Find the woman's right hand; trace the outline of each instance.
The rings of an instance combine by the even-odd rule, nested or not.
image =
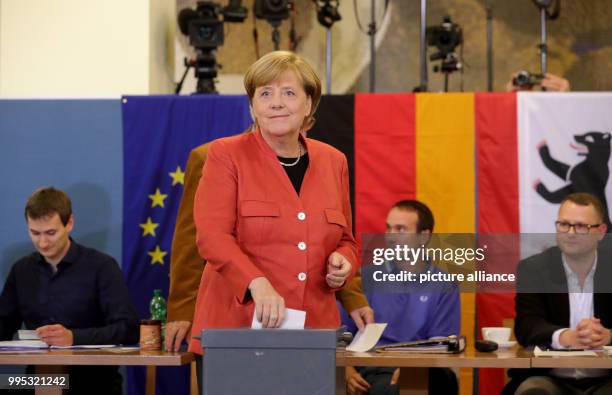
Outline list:
[[[255,304],[256,318],[262,323],[262,327],[267,328],[279,328],[283,321],[285,316],[285,305],[283,297],[279,295],[269,281],[264,277],[259,277],[252,280],[248,287]]]

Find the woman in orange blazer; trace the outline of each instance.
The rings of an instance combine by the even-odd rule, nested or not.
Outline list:
[[[264,327],[273,328],[282,325],[285,307],[306,311],[305,327],[314,328],[336,328],[340,323],[334,292],[346,283],[357,267],[356,245],[352,232],[347,160],[343,154],[329,145],[303,137],[301,133],[311,127],[314,121],[313,116],[321,96],[321,83],[314,70],[300,57],[290,52],[277,51],[265,55],[251,66],[245,76],[245,86],[250,102],[256,130],[236,136],[220,139],[212,143],[195,198],[194,211],[197,244],[201,256],[207,261],[198,292],[192,335],[198,336],[203,328],[250,327],[254,311]],[[189,351],[202,353],[199,341],[192,336]]]

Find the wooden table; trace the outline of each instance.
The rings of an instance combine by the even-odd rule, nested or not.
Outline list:
[[[405,395],[427,394],[428,380],[428,367],[468,368],[612,368],[612,357],[600,353],[597,357],[534,357],[531,351],[518,347],[491,353],[481,353],[469,346],[463,354],[418,354],[394,352],[390,353],[352,353],[339,350],[336,355],[337,375],[337,394],[345,394],[346,387],[344,370],[346,366],[366,366],[401,367],[400,394]],[[178,366],[191,363],[195,357],[190,353],[168,353],[156,351],[110,349],[100,350],[43,350],[32,352],[10,352],[0,351],[0,365],[36,365],[36,374],[60,374],[66,372],[65,365],[98,365],[147,366],[147,379],[146,394],[155,394],[155,366]],[[53,394],[61,394],[62,390],[37,389],[36,393]]]
[[[131,349],[111,348],[113,349],[69,350],[42,350],[22,352],[12,352],[0,351],[0,365],[36,365],[36,374],[59,374],[66,373],[66,365],[108,365],[131,366],[147,366],[147,373],[146,394],[155,394],[155,366],[179,366],[191,363],[194,359],[193,354],[185,352],[171,353],[156,351],[143,351],[136,349]],[[62,390],[57,388],[53,389],[37,387],[36,393],[53,394],[62,394]]]
[[[598,357],[533,357],[531,360],[531,368],[587,368],[608,369],[612,369],[612,357],[598,351]]]
[[[428,394],[428,368],[435,367],[458,368],[530,368],[533,354],[525,349],[516,347],[491,353],[481,353],[468,346],[465,352],[458,354],[420,354],[395,352],[379,353],[360,353],[338,352],[336,357],[337,373],[337,394],[346,394],[346,385],[344,371],[344,366],[367,366],[400,367],[400,395]]]

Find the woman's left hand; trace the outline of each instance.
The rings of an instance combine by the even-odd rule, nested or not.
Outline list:
[[[326,281],[329,287],[333,288],[337,288],[341,287],[349,276],[351,272],[352,265],[343,255],[337,252],[332,252],[328,258]]]

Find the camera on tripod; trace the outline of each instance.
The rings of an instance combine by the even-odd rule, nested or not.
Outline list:
[[[179,25],[181,32],[189,37],[189,42],[194,48],[203,50],[210,49],[214,49],[223,44],[224,40],[223,21],[219,19],[220,6],[212,2],[206,1],[199,1],[195,10],[189,8],[182,10],[179,16]]]
[[[445,16],[442,24],[437,26],[429,26],[426,30],[427,45],[437,48],[439,52],[433,54],[429,59],[433,61],[446,58],[450,54],[454,53],[457,46],[463,43],[463,36],[461,27],[457,24],[452,22],[450,16]]]
[[[256,0],[254,4],[254,12],[257,18],[266,20],[274,26],[276,24],[280,24],[281,21],[289,18],[290,5],[288,0]]]
[[[445,16],[441,25],[427,27],[425,34],[428,46],[436,47],[437,51],[428,58],[432,61],[436,61],[440,60],[441,64],[433,66],[433,72],[440,72],[444,74],[444,91],[448,92],[448,82],[450,73],[463,69],[460,57],[455,52],[457,47],[463,44],[463,36],[461,27],[457,24],[452,22],[450,16]]]
[[[243,22],[246,18],[248,12],[246,8],[241,6],[241,0],[231,0],[227,6],[223,7],[212,1],[198,1],[196,9],[188,8],[181,10],[178,16],[178,22],[181,33],[189,37],[189,42],[196,50],[196,60],[185,60],[185,66],[195,68],[195,75],[197,79],[197,93],[217,93],[214,83],[217,73],[218,67],[215,53],[216,49],[224,43],[224,22]]]
[[[253,10],[256,18],[266,20],[273,28],[272,37],[272,41],[274,44],[274,50],[280,50],[280,34],[279,27],[282,21],[290,17],[290,11],[294,9],[293,0],[255,0],[253,7]],[[296,34],[293,30],[290,34]]]
[[[528,87],[532,87],[532,86],[540,84],[544,78],[543,74],[538,74],[532,73],[526,70],[520,70],[513,79],[512,82],[515,87],[523,88]]]

